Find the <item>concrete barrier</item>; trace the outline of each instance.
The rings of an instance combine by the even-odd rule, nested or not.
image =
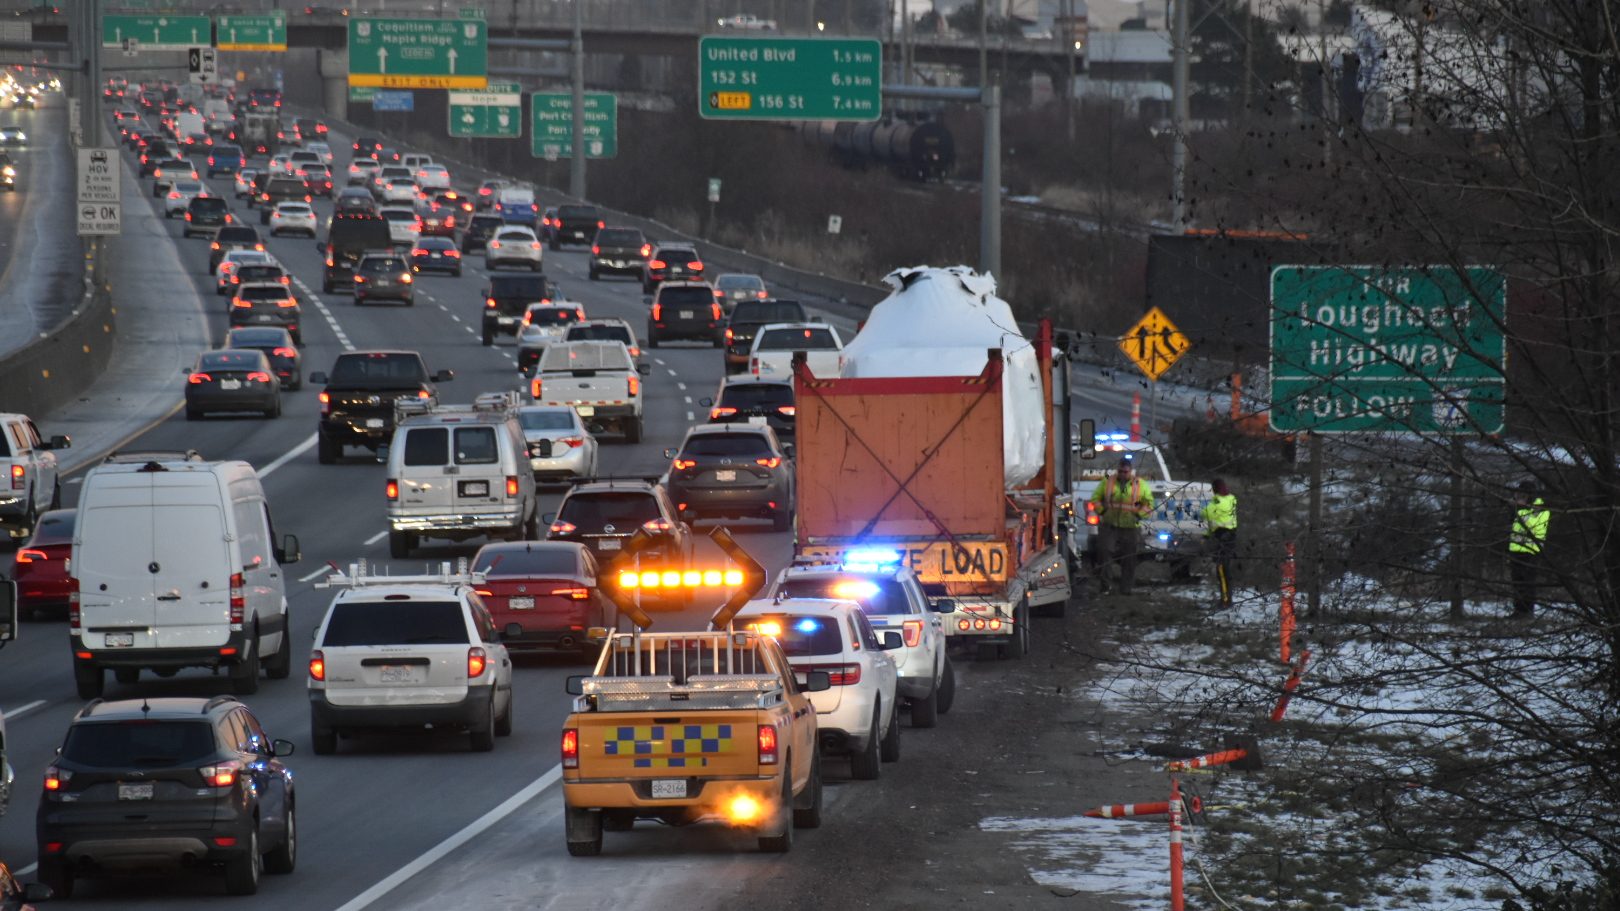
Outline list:
[[[0,411],[40,416],[71,402],[92,384],[107,366],[112,354],[116,338],[115,325],[116,311],[108,285],[87,287],[78,306],[55,328],[0,360]]]

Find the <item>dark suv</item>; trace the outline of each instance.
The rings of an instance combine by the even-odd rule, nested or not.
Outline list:
[[[381,300],[395,301],[411,307],[414,303],[414,278],[410,262],[402,256],[389,253],[368,253],[363,255],[355,269],[353,280],[353,293],[355,305],[366,304]]]
[[[250,226],[232,224],[219,228],[215,233],[210,246],[209,274],[214,275],[225,255],[233,250],[251,250],[264,251],[264,244],[256,229]]]
[[[675,340],[696,340],[718,347],[724,345],[724,317],[722,307],[711,286],[702,282],[667,282],[659,286],[650,308],[646,333],[648,346],[654,348],[665,342]]]
[[[594,281],[604,274],[629,274],[641,277],[652,248],[639,228],[607,227],[598,231],[592,245],[589,266],[589,278]]]
[[[231,224],[233,220],[225,200],[219,197],[205,196],[196,196],[189,202],[185,216],[183,235],[188,238],[198,234],[207,235],[223,225]]]
[[[651,250],[645,262],[642,274],[643,292],[651,294],[663,281],[693,281],[702,280],[705,267],[695,250],[688,245],[670,246],[660,245]]]
[[[270,216],[277,203],[290,201],[313,202],[313,190],[304,178],[275,176],[268,181],[258,199],[261,224],[269,224]]]
[[[592,245],[598,231],[604,224],[596,208],[591,206],[563,205],[559,208],[548,233],[550,249],[555,250],[568,243]]]
[[[374,451],[391,440],[395,421],[394,401],[399,398],[420,398],[434,403],[437,399],[435,384],[453,379],[453,371],[442,370],[430,375],[418,353],[413,351],[379,350],[339,354],[330,374],[316,371],[309,376],[309,383],[325,386],[319,397],[321,412],[317,436],[318,461],[322,464],[334,464],[346,445],[363,446]]]
[[[679,450],[666,450],[666,456],[672,459],[668,491],[684,520],[723,516],[770,518],[774,531],[787,531],[793,516],[793,464],[769,426],[709,424],[691,427]]]
[[[803,306],[795,300],[767,299],[769,300],[739,301],[734,308],[727,323],[724,335],[725,353],[725,369],[728,374],[738,372],[747,366],[754,336],[761,326],[773,323],[799,323],[812,321]]]
[[[746,375],[725,379],[717,399],[704,398],[699,403],[709,408],[709,423],[747,424],[761,417],[785,444],[792,444],[796,428],[796,410],[794,386],[791,378],[758,377]]]
[[[295,792],[292,773],[279,761],[295,749],[291,741],[270,739],[254,714],[232,696],[210,698],[157,698],[108,702],[94,699],[74,717],[58,755],[46,772],[36,822],[39,879],[60,899],[71,898],[75,877],[204,865],[223,869],[226,891],[237,896],[257,893],[261,872],[292,873],[296,862]]]
[[[515,335],[520,331],[523,319],[530,305],[551,303],[561,297],[558,287],[542,274],[518,275],[493,275],[489,275],[489,284],[484,290],[484,306],[482,310],[482,343],[486,346],[492,345],[498,335]]]
[[[547,539],[572,541],[584,544],[602,560],[612,559],[636,530],[644,529],[660,540],[660,544],[642,553],[644,557],[661,557],[667,560],[684,561],[691,551],[691,528],[680,519],[664,487],[651,479],[602,479],[576,483],[565,496],[548,530]]]

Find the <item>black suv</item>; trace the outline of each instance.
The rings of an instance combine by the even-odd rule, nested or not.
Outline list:
[[[653,249],[639,228],[609,227],[598,231],[592,245],[589,266],[589,278],[597,281],[602,274],[631,274],[639,277],[643,274],[646,261]]]
[[[240,249],[262,251],[266,248],[256,229],[250,226],[236,225],[228,225],[217,229],[210,245],[209,275],[215,274],[221,261],[229,251]]]
[[[209,234],[214,230],[233,221],[225,199],[209,196],[196,196],[189,202],[185,216],[184,236],[188,238],[198,234]]]
[[[747,366],[754,336],[761,326],[773,323],[800,323],[812,321],[802,305],[795,300],[769,299],[765,300],[742,300],[736,304],[727,322],[724,336],[725,352],[725,369],[727,374],[738,372]]]
[[[650,308],[646,332],[648,346],[654,348],[664,342],[683,339],[700,341],[718,347],[724,345],[724,318],[722,306],[712,287],[704,282],[667,282],[659,286]]]
[[[542,274],[516,275],[493,275],[489,275],[489,284],[484,290],[484,306],[482,310],[482,343],[486,346],[492,345],[498,335],[516,335],[521,328],[523,318],[531,304],[549,304],[561,297],[558,287]]]
[[[71,898],[75,877],[127,871],[141,873],[166,864],[177,868],[204,865],[222,868],[227,893],[239,896],[257,893],[261,872],[292,873],[296,862],[295,792],[292,773],[279,761],[295,749],[291,741],[270,739],[251,710],[231,696],[157,699],[90,702],[74,717],[58,755],[46,772],[36,822],[39,879],[60,899]]]
[[[268,181],[258,199],[261,224],[269,224],[270,216],[277,203],[291,201],[312,202],[313,191],[307,180],[297,177],[274,176]]]
[[[596,208],[591,206],[563,205],[558,207],[548,238],[550,249],[555,250],[567,243],[592,244],[598,231],[604,224]]]
[[[504,219],[498,215],[478,214],[472,216],[461,238],[460,247],[463,254],[484,250],[488,241],[496,231],[505,225]]]
[[[727,378],[723,384],[716,399],[704,398],[699,403],[709,409],[709,423],[750,423],[752,419],[762,418],[784,444],[792,444],[796,428],[796,407],[793,380],[789,378],[771,378],[746,376]]]
[[[387,220],[374,211],[341,208],[336,211],[330,222],[326,241],[315,243],[325,261],[322,286],[323,293],[331,293],[340,286],[353,284],[354,272],[364,254],[371,250],[392,250],[393,242]]]
[[[334,464],[346,445],[363,446],[375,452],[392,438],[395,420],[394,403],[397,398],[419,398],[437,402],[435,383],[450,381],[454,376],[452,371],[442,370],[430,375],[418,353],[413,351],[379,350],[339,354],[330,374],[315,372],[308,377],[310,383],[326,387],[319,395],[321,410],[317,438],[318,461],[322,464]]]
[[[691,528],[678,517],[677,511],[664,487],[654,479],[636,478],[630,479],[610,478],[578,482],[567,492],[548,530],[547,539],[583,543],[601,560],[610,559],[618,553],[633,533],[643,529],[660,540],[660,544],[642,553],[644,558],[683,562],[691,552]]]

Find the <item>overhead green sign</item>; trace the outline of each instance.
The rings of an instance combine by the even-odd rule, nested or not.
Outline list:
[[[572,93],[533,93],[530,102],[531,152],[534,157],[549,159],[571,158],[573,149]],[[585,153],[588,159],[603,159],[617,157],[617,96],[611,93],[585,93],[583,99]]]
[[[348,100],[352,103],[373,103],[377,89],[369,86],[349,86],[348,93]]]
[[[880,41],[869,39],[703,36],[699,45],[699,109],[704,118],[760,120],[835,120],[872,121],[881,115],[882,62]]]
[[[235,51],[285,51],[287,47],[287,32],[285,12],[279,10],[267,14],[257,15],[220,15],[217,19],[216,47],[220,50]]]
[[[123,47],[127,41],[141,50],[180,50],[212,44],[212,21],[206,16],[148,14],[150,15],[107,15],[102,17],[103,47]]]
[[[350,18],[347,43],[350,85],[389,88],[457,89],[484,89],[487,83],[487,24],[481,19],[422,19]]]
[[[1451,434],[1497,433],[1504,425],[1506,281],[1500,271],[1480,267],[1277,266],[1271,274],[1271,427],[1277,431],[1331,433],[1386,431]]]
[[[458,12],[459,17],[465,19],[485,19],[486,17],[484,8],[478,7],[461,7]]]
[[[522,134],[522,105],[521,86],[516,83],[492,83],[482,92],[448,92],[448,128],[450,136],[464,138],[519,138]]]

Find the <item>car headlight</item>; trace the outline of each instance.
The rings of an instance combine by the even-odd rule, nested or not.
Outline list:
[[[5,166],[3,169],[3,174],[8,177],[15,177],[15,171],[14,167],[10,166]]]

